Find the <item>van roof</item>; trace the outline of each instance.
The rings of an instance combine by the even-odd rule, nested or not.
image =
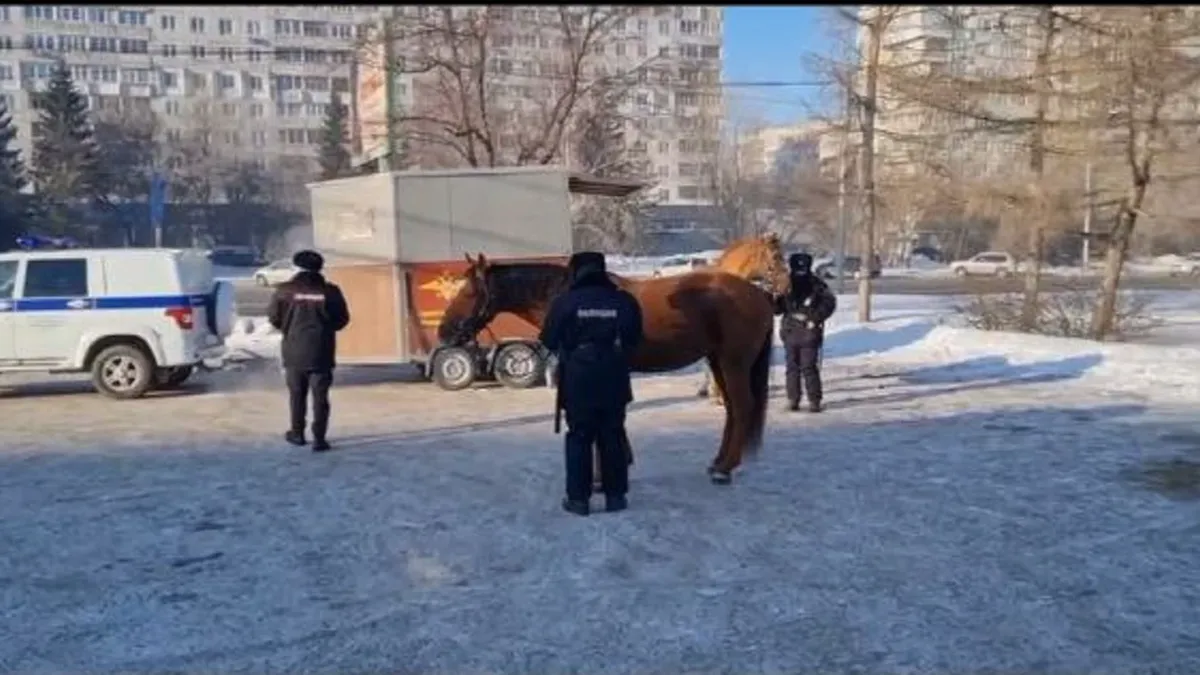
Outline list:
[[[200,249],[156,248],[103,248],[99,249],[75,248],[68,249],[30,250],[32,251],[17,250],[0,253],[0,260],[9,260],[27,258],[52,259],[69,258],[95,254],[116,255],[127,257],[152,257],[166,255],[204,255],[204,251]]]

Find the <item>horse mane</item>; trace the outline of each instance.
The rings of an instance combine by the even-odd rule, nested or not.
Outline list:
[[[567,287],[568,281],[568,268],[561,264],[542,262],[513,262],[511,263],[492,263],[487,266],[486,279],[496,305],[505,308],[520,308],[533,307],[547,302]]]

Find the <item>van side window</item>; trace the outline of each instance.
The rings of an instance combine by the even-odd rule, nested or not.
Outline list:
[[[31,260],[27,261],[23,298],[32,298],[67,297],[71,298],[88,296],[87,259],[55,259],[53,260]]]
[[[0,299],[11,299],[14,295],[17,272],[19,265],[18,261],[5,261],[0,263]]]

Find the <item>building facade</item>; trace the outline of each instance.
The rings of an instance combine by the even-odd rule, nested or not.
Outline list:
[[[747,177],[766,177],[782,170],[801,169],[807,167],[815,170],[819,167],[821,139],[828,133],[828,124],[821,121],[810,121],[789,125],[763,127],[749,132],[738,139],[739,145],[738,157],[742,174]]]
[[[299,180],[311,179],[321,125],[333,93],[350,94],[351,60],[358,26],[378,14],[377,6],[182,6],[0,5],[0,94],[14,117],[24,158],[29,159],[34,114],[29,94],[43,88],[55,63],[61,59],[71,70],[76,83],[96,114],[135,115],[140,111],[156,112],[166,147],[202,142],[223,156],[252,163],[274,172],[293,172]]]

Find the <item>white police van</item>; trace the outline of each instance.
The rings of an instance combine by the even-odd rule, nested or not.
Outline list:
[[[96,390],[111,397],[125,399],[141,397],[151,389],[178,386],[188,378],[204,358],[217,355],[234,326],[234,297],[232,284],[214,281],[212,264],[204,251],[130,248],[0,252],[0,371],[90,372]]]

